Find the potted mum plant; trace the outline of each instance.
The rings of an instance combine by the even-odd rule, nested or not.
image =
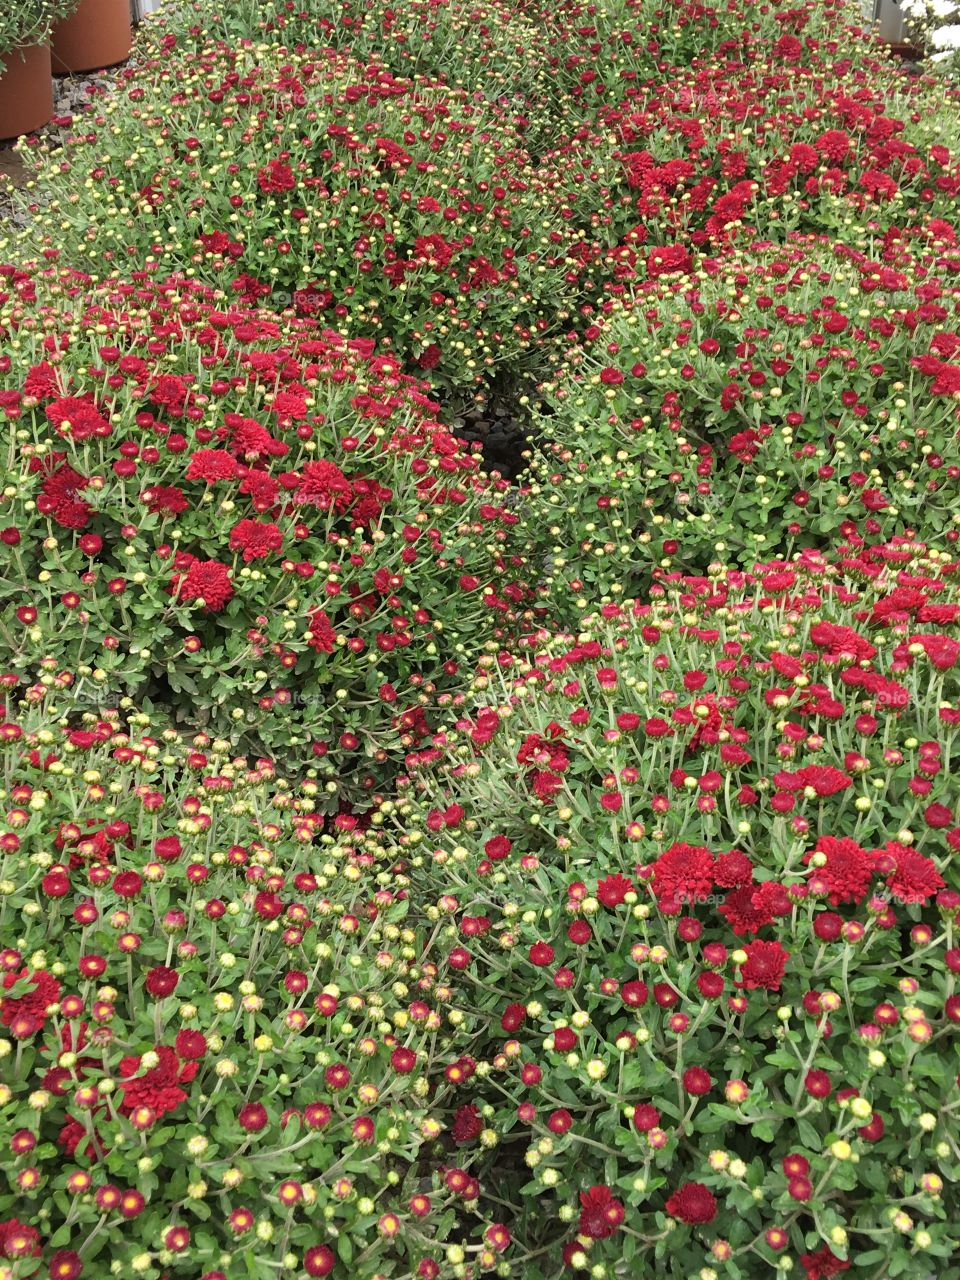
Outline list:
[[[50,119],[53,109],[49,39],[51,28],[58,15],[58,7],[53,0],[22,0],[15,7],[0,10],[0,139],[14,138],[39,128]]]
[[[131,17],[129,0],[79,0],[79,5],[74,1],[68,11],[54,26],[51,38],[51,53],[53,72],[59,75],[90,71],[113,66],[122,62],[129,56],[131,45]]]

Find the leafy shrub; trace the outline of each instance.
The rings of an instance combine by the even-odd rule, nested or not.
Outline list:
[[[576,601],[634,592],[658,566],[703,571],[712,560],[750,565],[757,556],[786,555],[799,546],[824,546],[855,529],[873,536],[908,527],[954,542],[958,535],[956,508],[960,463],[957,448],[955,285],[956,237],[949,224],[932,222],[909,237],[887,237],[863,251],[825,240],[795,239],[785,246],[755,244],[750,252],[695,259],[683,245],[646,250],[647,280],[613,300],[588,332],[589,344],[571,349],[566,368],[542,390],[549,412],[539,419],[540,447],[532,462],[534,530],[548,526],[553,543],[551,604],[566,617]]]
[[[42,712],[2,725],[5,795],[3,890],[7,948],[0,954],[0,1125],[5,1176],[0,1201],[0,1263],[6,1276],[96,1277],[110,1274],[223,1280],[227,1277],[408,1275],[436,1280],[467,1246],[477,1258],[496,1257],[509,1238],[453,1150],[436,1149],[446,1086],[433,1069],[458,1020],[429,949],[416,949],[405,883],[377,835],[344,815],[329,823],[316,813],[316,784],[293,787],[264,765],[231,758],[228,745],[202,736],[186,741],[143,716],[125,733],[116,719],[88,714],[78,728],[64,730]]]
[[[463,1028],[474,1070],[462,1084],[462,1135],[477,1175],[495,1174],[500,1195],[518,1206],[509,1226],[531,1277],[557,1277],[566,1266],[598,1276],[655,1266],[669,1276],[760,1277],[788,1269],[809,1277],[957,1274],[958,1158],[952,1117],[960,1103],[956,1034],[960,823],[951,771],[960,719],[958,562],[905,540],[873,547],[854,539],[831,557],[816,554],[698,578],[668,574],[643,603],[610,604],[585,616],[576,635],[537,636],[529,650],[488,660],[475,706],[411,759],[398,832],[409,858],[410,895],[446,922],[447,971],[469,1016]],[[487,1150],[465,1118],[476,1115],[499,1136],[499,1147]]]
[[[2,507],[2,621],[6,670],[28,699],[45,698],[53,715],[125,704],[166,707],[170,716],[276,756],[320,762],[334,792],[371,789],[389,775],[390,761],[426,731],[425,709],[457,695],[485,643],[496,644],[523,601],[522,567],[511,567],[506,482],[488,479],[436,419],[437,407],[391,357],[372,353],[372,342],[345,340],[313,320],[257,310],[181,280],[93,286],[70,276],[7,273],[8,356],[4,361],[2,404],[11,433]]]

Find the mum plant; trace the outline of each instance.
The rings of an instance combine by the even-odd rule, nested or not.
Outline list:
[[[142,715],[126,726],[115,716],[88,713],[71,729],[37,709],[0,725],[5,780],[2,849],[4,950],[0,953],[0,1267],[6,1276],[187,1278],[387,1276],[432,1280],[454,1276],[463,1257],[490,1269],[510,1243],[498,1209],[441,1138],[447,1086],[435,1065],[460,1018],[431,949],[407,923],[408,891],[380,836],[344,815],[330,823],[317,813],[317,784],[291,785],[265,764],[232,757],[228,744],[202,735],[187,739]]]
[[[577,263],[568,256],[576,241],[557,194],[565,175],[532,168],[521,131],[508,108],[432,82],[399,79],[387,68],[328,53],[298,52],[242,40],[179,52],[172,33],[121,75],[121,88],[39,168],[39,196],[28,192],[32,222],[21,243],[6,246],[13,261],[33,256],[41,245],[56,249],[71,266],[101,274],[181,270],[249,301],[321,316],[353,337],[372,338],[468,401],[499,367],[515,374],[529,364],[547,368],[537,351],[567,320],[578,293]]]
[[[287,759],[321,761],[334,793],[373,789],[398,754],[425,731],[430,706],[457,696],[475,656],[507,630],[524,599],[522,566],[511,561],[507,483],[489,478],[438,422],[436,406],[390,355],[377,355],[370,341],[344,339],[311,319],[262,311],[184,281],[94,285],[51,269],[48,275],[6,272],[3,314],[12,354],[3,358],[0,402],[10,434],[1,511],[3,668],[18,696],[48,705],[51,715],[133,703],[167,707],[171,716]]]
[[[16,4],[7,8],[0,15],[0,57],[34,45],[46,43],[54,25],[71,14],[77,7],[79,0],[17,0]]]
[[[683,242],[642,250],[641,281],[616,289],[559,375],[542,387],[546,410],[537,420],[539,439],[530,464],[536,536],[546,526],[552,539],[546,592],[561,615],[590,599],[630,595],[659,567],[703,571],[713,559],[749,566],[760,555],[787,555],[800,546],[824,546],[854,530],[873,536],[907,526],[956,542],[960,456],[957,451],[956,292],[952,275],[958,252],[951,225],[934,219],[909,233],[876,237],[862,248],[795,236],[786,244],[755,243],[748,255],[733,250],[714,257],[696,257]]]
[[[899,70],[868,47],[854,58],[811,54],[797,38],[786,34],[753,61],[718,60],[687,66],[631,88],[619,103],[604,105],[598,120],[621,145],[611,155],[622,169],[617,188],[630,194],[632,243],[669,243],[687,235],[693,243],[712,247],[748,241],[751,235],[780,240],[793,230],[853,237],[865,221],[880,230],[912,224],[924,217],[952,218],[960,179],[960,162],[956,146],[960,105],[956,93],[945,89],[936,119],[925,105],[932,86],[930,79],[906,80]]]
[[[461,1089],[451,1133],[479,1178],[495,1171],[517,1249],[529,1251],[529,1276],[641,1274],[712,1277],[958,1275],[958,971],[960,816],[951,779],[960,715],[957,560],[903,538],[875,547],[853,538],[830,556],[811,552],[741,572],[715,566],[702,578],[666,573],[646,597],[591,610],[573,635],[534,635],[527,650],[487,659],[474,706],[409,760],[409,778],[394,816],[414,899],[431,909],[446,944],[445,976],[458,991],[469,1049],[446,1068]]]

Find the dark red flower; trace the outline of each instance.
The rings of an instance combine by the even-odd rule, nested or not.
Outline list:
[[[595,1186],[580,1195],[581,1212],[578,1227],[579,1234],[595,1239],[604,1239],[613,1236],[623,1222],[625,1214],[623,1204],[614,1198],[610,1189],[605,1186]]]
[[[666,1210],[668,1214],[690,1225],[700,1225],[712,1222],[717,1214],[717,1202],[714,1196],[705,1185],[695,1182],[686,1182],[671,1195],[666,1203]]]
[[[258,1102],[248,1102],[241,1106],[238,1113],[238,1122],[244,1131],[250,1133],[258,1133],[263,1131],[269,1123],[269,1115],[265,1106]]]
[[[483,1128],[483,1123],[479,1109],[475,1104],[470,1103],[462,1106],[455,1112],[450,1132],[454,1142],[458,1145],[464,1145],[475,1140],[480,1134]]]
[[[747,989],[761,988],[772,991],[779,991],[782,982],[789,953],[776,941],[755,940],[745,947],[748,959],[741,968],[739,985]]]

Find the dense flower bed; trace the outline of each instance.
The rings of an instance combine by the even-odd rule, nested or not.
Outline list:
[[[187,724],[221,733],[271,755],[322,763],[331,791],[350,794],[383,783],[392,761],[427,730],[426,709],[457,694],[482,648],[507,632],[526,595],[509,563],[512,526],[505,482],[489,479],[440,424],[425,388],[362,340],[345,340],[316,322],[257,310],[183,281],[94,287],[81,279],[15,273],[6,280],[12,357],[6,357],[2,404],[14,438],[4,466],[0,537],[5,679],[26,701],[49,706],[51,716],[134,701],[168,705]]]
[[[76,131],[42,168],[44,197],[26,237],[35,252],[39,235],[72,266],[88,270],[189,270],[195,277],[277,310],[290,306],[378,342],[431,375],[434,385],[457,386],[464,395],[500,364],[517,365],[567,320],[578,295],[576,265],[567,255],[576,238],[564,215],[564,171],[531,168],[522,126],[504,106],[428,81],[398,79],[389,68],[326,52],[298,53],[236,40],[180,51],[173,35],[161,39],[154,57],[123,73],[120,90],[104,102],[92,125]]]
[[[69,731],[34,713],[27,722],[0,725],[5,781],[2,889],[7,946],[0,954],[0,1141],[5,1178],[0,1200],[0,1266],[7,1277],[47,1276],[254,1277],[401,1274],[437,1280],[452,1230],[478,1258],[497,1258],[510,1240],[497,1212],[441,1133],[446,1086],[434,1063],[460,1021],[437,946],[415,947],[406,884],[377,835],[346,815],[328,822],[317,811],[318,785],[290,786],[268,766],[231,758],[227,743],[200,736],[187,741],[141,717],[126,730],[117,718],[88,715]]]
[[[960,1280],[958,734],[960,726],[960,329],[960,98],[948,82],[901,73],[846,3],[473,0],[172,0],[141,29],[136,60],[35,158],[36,180],[18,199],[21,229],[0,241],[0,419],[7,430],[0,488],[0,1169],[0,1280],[271,1280],[446,1280],[646,1277]],[[482,434],[516,439],[515,486],[482,471]]]
[[[408,850],[411,894],[447,920],[447,964],[468,1014],[469,1070],[450,1064],[462,1083],[455,1123],[481,1177],[495,1170],[504,1194],[528,1206],[514,1232],[518,1247],[536,1248],[559,1236],[544,1276],[599,1265],[613,1274],[620,1259],[687,1278],[707,1264],[722,1274],[765,1276],[786,1256],[811,1280],[853,1269],[866,1276],[920,1275],[957,1256],[959,1059],[956,1046],[960,820],[951,774],[960,719],[958,563],[903,540],[884,547],[849,543],[838,552],[690,579],[670,573],[642,604],[608,606],[585,617],[576,636],[536,637],[528,652],[491,659],[478,705],[412,758],[400,844]],[[502,1147],[484,1150],[484,1125],[498,1133]]]
[[[883,237],[868,252],[828,240],[796,238],[786,245],[754,244],[751,251],[696,258],[680,246],[646,250],[651,282],[610,302],[558,378],[544,387],[547,412],[539,421],[540,444],[533,468],[536,522],[554,537],[550,595],[556,609],[567,618],[577,599],[634,591],[658,565],[703,570],[713,560],[750,565],[758,554],[788,555],[797,548],[823,545],[852,531],[871,536],[913,526],[953,543],[959,535],[958,388],[955,266],[960,259],[952,226],[934,219],[909,234]]]

